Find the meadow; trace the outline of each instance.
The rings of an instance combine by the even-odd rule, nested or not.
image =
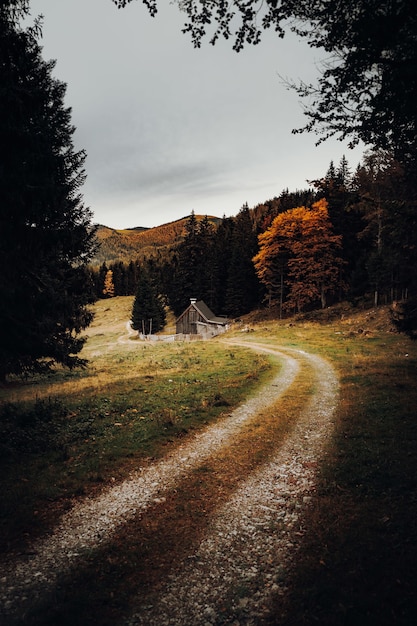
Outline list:
[[[291,571],[285,572],[287,593],[278,599],[269,624],[376,625],[413,624],[417,615],[417,495],[417,343],[394,331],[386,308],[359,311],[347,306],[279,322],[257,313],[232,326],[226,336],[208,342],[164,343],[141,342],[127,330],[132,298],[115,298],[98,302],[83,356],[89,359],[88,368],[71,372],[59,369],[44,377],[12,381],[0,388],[1,513],[0,528],[2,550],[24,549],[27,537],[43,533],[78,498],[95,493],[129,475],[131,471],[166,454],[187,437],[227,413],[266,382],[281,365],[275,359],[223,342],[236,340],[295,348],[324,356],[336,369],[341,384],[334,434],[318,469],[318,484]],[[270,454],[271,434],[266,444],[261,424],[255,424],[260,433],[255,443],[249,430],[232,450],[232,457],[205,465],[176,494],[176,507],[169,522],[175,530],[184,516],[201,515],[202,508],[196,507],[197,493],[204,482],[207,498],[223,473],[232,476],[235,459],[245,459],[252,453],[261,464]],[[123,553],[118,590],[119,605],[133,580],[121,574],[131,561],[132,579],[137,576],[137,557],[131,533],[125,535],[130,547],[123,552],[119,539],[107,549],[115,560]],[[294,419],[300,396],[313,393],[307,370],[285,398],[287,420]],[[275,427],[274,446],[285,437],[288,423]],[[93,597],[85,579],[82,585],[89,603]],[[222,488],[233,489],[233,481],[224,479]],[[113,569],[108,584],[115,586]]]
[[[5,547],[21,542],[28,530],[42,529],[49,520],[66,508],[73,497],[97,491],[110,481],[119,480],[128,475],[129,471],[164,454],[186,435],[208,424],[224,412],[229,411],[259,386],[272,369],[267,359],[248,350],[234,349],[211,342],[184,342],[172,343],[139,341],[136,334],[129,334],[127,327],[133,301],[132,297],[118,297],[97,302],[95,319],[88,331],[88,339],[81,356],[89,360],[87,368],[70,371],[58,367],[46,376],[35,376],[25,380],[15,380],[0,388],[0,427],[1,483],[0,543]]]

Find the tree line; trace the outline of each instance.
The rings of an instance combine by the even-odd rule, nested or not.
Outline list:
[[[290,193],[287,189],[277,197],[251,208],[245,205],[235,217],[224,217],[217,226],[205,218],[198,221],[193,212],[186,223],[184,239],[174,247],[168,258],[108,264],[91,271],[96,297],[136,294],[142,272],[149,278],[155,292],[178,316],[189,303],[190,297],[202,298],[214,312],[234,317],[242,315],[257,307],[278,304],[281,316],[323,306],[345,299],[355,302],[365,298],[375,305],[408,299],[417,292],[416,190],[407,185],[402,167],[388,152],[378,151],[367,155],[353,174],[344,156],[336,167],[332,161],[322,179],[310,181],[310,189]],[[105,284],[111,274],[111,294]]]
[[[416,242],[417,162],[417,4],[410,0],[318,0],[214,1],[174,0],[188,20],[184,29],[197,47],[208,34],[214,44],[221,36],[231,41],[235,50],[260,42],[263,30],[272,28],[281,36],[289,29],[304,37],[311,47],[325,51],[327,60],[316,85],[289,85],[309,101],[306,126],[293,132],[316,131],[321,141],[331,136],[364,143],[371,151],[352,176],[345,161],[330,169],[321,180],[311,181],[312,189],[292,194],[287,192],[250,210],[245,205],[235,218],[224,218],[217,228],[190,218],[184,238],[164,263],[149,261],[145,269],[152,289],[179,314],[191,296],[203,298],[217,313],[238,316],[263,303],[279,302],[283,312],[325,305],[343,297],[356,299],[372,293],[373,303],[403,301],[398,314],[398,325],[412,336],[417,330]],[[54,63],[42,59],[40,20],[27,27],[24,20],[30,15],[29,0],[2,0],[0,7],[0,137],[3,150],[0,168],[0,378],[48,368],[56,363],[71,367],[82,364],[78,355],[84,343],[81,333],[93,319],[89,305],[98,296],[137,289],[145,268],[135,266],[107,268],[103,283],[88,267],[97,247],[91,211],[84,205],[81,189],[85,178],[85,151],[74,149],[70,109],[64,103],[66,85],[53,76]],[[157,13],[158,0],[143,0],[153,16]],[[132,0],[112,0],[121,8]]]
[[[341,234],[348,294],[364,291],[366,282],[373,291],[374,301],[391,300],[398,296],[406,298],[397,313],[398,326],[413,336],[417,329],[417,297],[415,293],[414,256],[416,232],[415,215],[417,169],[417,73],[417,4],[411,0],[347,0],[341,3],[330,0],[246,0],[217,1],[173,0],[187,20],[183,29],[195,47],[199,47],[207,40],[214,45],[221,38],[227,41],[237,53],[246,46],[260,44],[265,30],[274,30],[280,38],[290,31],[307,41],[311,48],[321,50],[325,56],[317,82],[312,85],[288,80],[286,85],[304,99],[307,122],[303,128],[293,129],[292,133],[313,132],[318,135],[318,144],[330,137],[349,140],[351,146],[362,142],[375,154],[363,167],[363,194],[352,204],[354,213],[360,203],[362,211],[359,217],[366,225],[360,232],[362,247],[355,237],[355,216],[339,209],[338,202],[344,202],[344,192],[353,193],[356,189],[320,189],[339,196],[328,198],[328,211],[337,236],[340,221],[345,222],[349,230]],[[157,16],[159,0],[142,0],[152,16]],[[120,8],[126,8],[132,0],[112,0]],[[291,257],[287,270],[294,277],[296,261]],[[288,275],[283,287],[291,290]],[[358,248],[360,261],[354,256]],[[381,188],[381,199],[376,196]]]

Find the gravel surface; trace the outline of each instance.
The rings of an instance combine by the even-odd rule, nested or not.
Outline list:
[[[221,623],[258,624],[261,616],[267,614],[269,598],[285,592],[285,582],[280,574],[289,565],[295,549],[295,539],[303,533],[303,513],[314,493],[316,466],[332,428],[332,416],[337,402],[338,382],[333,370],[324,359],[296,350],[278,350],[248,343],[243,345],[281,357],[283,365],[278,375],[256,395],[219,422],[196,435],[162,460],[131,475],[129,479],[104,491],[99,497],[83,499],[69,511],[47,538],[32,545],[26,556],[10,555],[0,564],[0,615],[3,619],[23,617],[32,605],[52,593],[60,575],[75,570],[83,555],[106,542],[121,525],[160,500],[164,492],[176,486],[187,473],[229,443],[245,422],[275,402],[292,384],[304,359],[313,366],[317,391],[298,421],[296,428],[270,462],[252,475],[216,515],[208,532],[195,554],[190,554],[176,573],[171,575],[151,606],[138,607],[125,622],[129,625],[142,624],[195,626]]]
[[[131,626],[142,624],[163,626],[175,625],[260,624],[263,617],[267,617],[271,599],[285,592],[285,571],[295,554],[295,545],[303,533],[303,513],[314,495],[315,483],[315,471],[327,439],[332,431],[332,420],[338,397],[338,380],[330,365],[318,357],[296,351],[313,365],[316,379],[316,392],[300,418],[294,431],[270,463],[251,476],[218,513],[207,535],[195,553],[189,556],[182,569],[172,576],[160,593],[156,602],[136,613],[125,623]]]

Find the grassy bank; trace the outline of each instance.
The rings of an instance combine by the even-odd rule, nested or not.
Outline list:
[[[204,426],[230,410],[255,389],[269,374],[271,366],[265,357],[254,355],[251,351],[221,346],[215,342],[164,343],[142,342],[128,332],[126,324],[131,312],[132,298],[115,298],[97,303],[95,320],[89,331],[89,338],[82,355],[90,360],[86,370],[69,371],[58,369],[47,377],[35,377],[29,380],[11,382],[0,389],[0,447],[1,459],[0,486],[1,490],[0,535],[3,548],[21,542],[28,530],[47,526],[50,518],[55,519],[69,504],[73,497],[99,490],[110,481],[120,480],[134,469],[165,453],[186,435]]]
[[[271,625],[377,626],[410,625],[416,623],[417,613],[417,344],[393,331],[386,309],[362,312],[342,311],[335,315],[279,323],[258,321],[247,327],[246,339],[294,347],[321,354],[331,361],[339,373],[341,392],[334,436],[320,469],[317,492],[300,530],[300,541],[294,548],[294,562],[290,572],[282,573],[288,586],[285,598],[277,598],[272,610]]]
[[[385,309],[356,312],[346,307],[287,321],[266,320],[263,316],[252,316],[230,329],[227,338],[304,350],[326,357],[336,368],[341,385],[334,432],[318,471],[318,485],[295,539],[292,567],[276,572],[276,582],[285,583],[287,593],[272,600],[270,626],[302,626],[317,624],[329,626],[412,626],[417,618],[417,487],[417,344],[394,332]],[[277,364],[248,350],[215,341],[178,344],[142,344],[126,330],[132,299],[117,298],[98,303],[96,318],[84,353],[91,363],[84,372],[55,371],[51,377],[11,383],[0,389],[3,415],[0,428],[2,459],[0,486],[2,490],[1,534],[4,546],[23,545],[26,530],[41,532],[70,504],[73,497],[96,491],[170,450],[197,429],[229,411],[270,375]],[[272,411],[247,425],[233,443],[192,472],[183,483],[143,517],[128,524],[92,558],[63,591],[56,614],[34,623],[91,623],[114,624],[125,613],[134,594],[159,581],[206,531],[212,512],[252,470],[265,463],[296,420],[301,406],[312,391],[315,379],[306,368],[288,392],[275,415],[286,415],[287,422],[279,422]]]

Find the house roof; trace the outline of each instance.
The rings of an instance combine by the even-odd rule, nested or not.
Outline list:
[[[223,317],[215,316],[208,306],[204,303],[205,302],[201,300],[194,303],[190,305],[196,307],[200,313],[208,322],[212,322],[220,324],[224,324],[227,323],[227,318]]]
[[[180,316],[177,320],[177,322],[192,308],[196,309],[205,320],[208,323],[213,323],[225,325],[228,321],[226,317],[215,316],[208,306],[202,300],[198,301],[193,300],[190,304]]]

